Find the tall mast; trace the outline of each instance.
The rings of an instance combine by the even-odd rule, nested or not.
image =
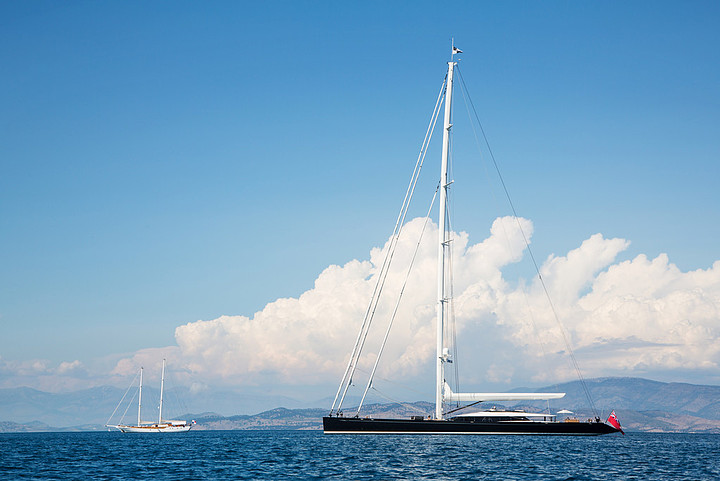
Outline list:
[[[437,330],[436,388],[436,402],[435,419],[442,420],[443,414],[444,358],[444,340],[443,336],[445,317],[449,300],[446,296],[445,275],[446,271],[445,264],[449,247],[449,236],[447,222],[447,197],[449,184],[448,175],[449,140],[451,125],[451,110],[453,79],[453,70],[456,63],[451,60],[448,64],[448,73],[447,86],[445,94],[445,107],[443,137],[439,215],[438,225],[439,229],[438,274]],[[453,44],[453,54],[456,52]]]
[[[161,376],[160,402],[159,403],[159,419],[158,423],[161,424],[162,422],[162,410],[163,400],[164,380],[165,364],[166,360],[164,358],[163,360]]]
[[[138,408],[138,418],[137,425],[140,426],[141,424],[141,407],[142,391],[143,373],[143,369],[141,366],[140,371],[140,380],[139,387]]]

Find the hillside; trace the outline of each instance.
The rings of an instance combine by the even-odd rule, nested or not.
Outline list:
[[[72,427],[86,425],[104,425],[117,406],[118,410],[112,421],[116,423],[129,404],[137,403],[136,387],[128,392],[123,405],[118,405],[126,390],[108,386],[102,386],[88,389],[64,393],[49,393],[26,387],[0,389],[0,422],[13,422],[23,424],[38,421],[42,424],[59,427]],[[170,416],[177,416],[190,411],[198,413],[207,412],[219,412],[227,415],[256,413],[273,406],[284,406],[290,408],[300,408],[305,407],[298,401],[284,396],[238,393],[230,391],[191,392],[185,387],[169,388],[166,385],[164,406],[165,412]],[[156,410],[159,399],[159,390],[152,386],[144,386],[143,391],[143,409],[144,417],[150,418]],[[129,409],[124,421],[131,421],[137,412],[135,407]]]

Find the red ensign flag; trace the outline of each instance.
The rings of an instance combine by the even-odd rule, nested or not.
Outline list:
[[[624,435],[625,434],[621,427],[620,423],[614,411],[612,411],[608,418],[607,422],[618,430]]]

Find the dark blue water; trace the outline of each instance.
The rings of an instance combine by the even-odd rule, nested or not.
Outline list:
[[[176,480],[325,479],[370,480],[381,479],[475,480],[604,480],[627,479],[650,480],[720,480],[720,435],[664,434],[628,434],[586,438],[560,437],[460,436],[359,436],[325,435],[316,431],[196,431],[183,434],[151,435],[136,435],[113,432],[0,434],[0,479],[67,480],[85,479],[104,480],[133,479]]]

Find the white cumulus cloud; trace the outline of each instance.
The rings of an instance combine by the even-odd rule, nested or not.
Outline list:
[[[83,364],[78,360],[71,361],[73,362],[65,361],[61,362],[55,372],[62,375],[81,372],[84,368]]]
[[[523,235],[530,239],[533,225],[528,219],[497,218],[487,239],[473,244],[466,233],[453,234],[454,311],[463,364],[460,372],[470,372],[472,382],[521,383],[529,381],[550,382],[574,379],[567,355],[566,340],[574,350],[586,376],[639,375],[662,371],[703,370],[717,377],[720,360],[720,261],[707,270],[682,272],[663,254],[652,260],[642,255],[618,263],[617,258],[630,244],[625,239],[607,239],[597,233],[563,256],[550,256],[540,267],[544,288],[537,277],[508,281],[502,269],[521,260],[525,254]],[[188,373],[201,377],[206,383],[223,382],[239,385],[262,385],[266,383],[298,385],[338,382],[345,367],[382,264],[385,247],[372,249],[368,259],[329,266],[318,276],[313,287],[297,298],[277,299],[252,316],[228,316],[185,324],[176,329],[177,350],[171,353]],[[431,376],[435,353],[436,240],[437,226],[428,224],[378,375],[408,380],[421,374]],[[414,219],[405,226],[385,289],[387,300],[380,303],[375,317],[377,326],[366,342],[367,355],[360,367],[367,373],[377,354],[378,343],[392,311],[425,219]],[[120,362],[113,374],[128,373],[142,361],[148,362],[160,353],[148,349]],[[545,290],[552,301],[551,309]]]

